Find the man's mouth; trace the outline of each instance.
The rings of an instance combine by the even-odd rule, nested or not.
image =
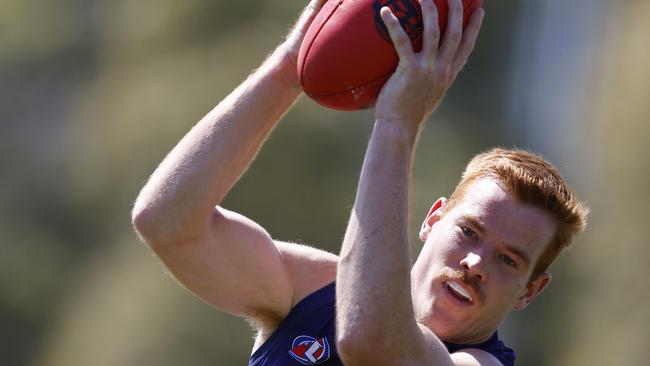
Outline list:
[[[457,282],[451,281],[447,283],[447,287],[450,293],[461,301],[467,303],[472,303],[473,301],[472,297],[468,291],[459,284]]]

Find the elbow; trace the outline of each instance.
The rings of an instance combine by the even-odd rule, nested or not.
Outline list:
[[[380,365],[384,364],[386,360],[377,356],[383,354],[377,349],[384,349],[381,344],[383,343],[381,338],[378,334],[369,329],[363,330],[358,330],[362,327],[358,327],[356,331],[341,332],[337,333],[336,345],[338,354],[344,364],[349,366],[360,365]]]
[[[156,220],[155,216],[151,212],[145,205],[140,204],[137,200],[131,214],[131,222],[134,229],[140,236],[145,242],[150,243],[152,238],[157,237],[156,232],[159,231],[156,224]]]
[[[344,337],[338,338],[336,343],[338,356],[346,366],[364,366],[371,365],[375,366],[412,365],[419,365],[423,363],[413,362],[412,355],[406,354],[403,351],[404,344],[389,345],[384,338],[373,336],[365,338],[355,336],[348,338]]]
[[[411,332],[405,332],[405,327],[387,327],[379,322],[373,321],[372,322],[358,323],[353,326],[342,326],[341,322],[337,328],[336,343],[338,355],[346,366],[364,366],[371,365],[375,366],[402,365],[417,365],[422,363],[413,358],[413,346],[418,343],[417,338],[413,338]],[[388,333],[387,329],[396,329]]]
[[[156,210],[149,205],[137,200],[131,214],[131,222],[133,227],[136,232],[150,247],[157,246],[173,241],[169,232],[165,227],[162,217]]]
[[[356,365],[361,363],[358,359],[359,348],[356,347],[358,341],[348,336],[340,337],[337,335],[336,343],[336,347],[338,355],[345,365],[351,366]]]
[[[132,226],[141,239],[149,245],[156,252],[160,249],[176,246],[183,244],[194,242],[206,233],[206,223],[210,223],[214,221],[214,217],[210,216],[208,220],[199,220],[195,219],[191,220],[178,217],[169,212],[145,201],[138,200],[134,205],[131,215]]]

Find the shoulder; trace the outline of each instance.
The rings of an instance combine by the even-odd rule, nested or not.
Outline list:
[[[501,362],[495,357],[491,354],[483,350],[472,348],[465,348],[451,354],[451,358],[454,365],[459,366],[503,366]]]
[[[338,261],[338,256],[323,250],[312,247],[307,245],[280,241],[275,241],[275,245],[278,250],[291,279],[293,290],[291,305],[291,310],[303,300],[329,284],[335,281]],[[285,314],[281,319],[277,319],[273,321],[266,321],[249,319],[250,323],[257,331],[253,352],[263,345],[278,328],[282,323],[288,314]]]

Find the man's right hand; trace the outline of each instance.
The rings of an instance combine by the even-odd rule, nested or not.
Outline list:
[[[296,23],[286,37],[284,41],[276,50],[274,55],[282,58],[281,66],[285,79],[290,86],[297,89],[301,89],[300,82],[297,73],[297,64],[298,56],[301,44],[308,29],[319,10],[320,10],[327,0],[311,0],[298,19]]]
[[[303,13],[290,35],[262,65],[237,88],[194,126],[166,157],[142,189],[134,205],[132,220],[137,230],[174,276],[186,287],[198,296],[219,309],[269,324],[276,323],[288,313],[293,305],[308,293],[334,279],[335,256],[309,248],[283,243],[276,243],[262,227],[244,216],[219,206],[232,187],[250,165],[269,134],[300,94],[295,65],[300,45],[306,30],[324,0],[313,0]]]

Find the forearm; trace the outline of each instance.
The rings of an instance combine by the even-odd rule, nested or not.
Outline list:
[[[372,134],[363,167],[356,199],[347,231],[343,242],[337,280],[337,330],[347,333],[362,332],[358,337],[367,338],[369,343],[397,340],[401,338],[394,332],[404,330],[413,331],[416,325],[413,313],[410,290],[410,262],[407,227],[408,223],[408,198],[411,164],[418,133],[417,127],[408,127],[377,121]],[[343,337],[358,338],[353,334],[339,334]]]
[[[220,203],[226,194],[250,164],[267,136],[282,116],[295,101],[301,91],[288,83],[283,72],[282,58],[276,52],[254,73],[192,128],[163,161],[150,178],[139,195],[134,208],[134,220],[140,231],[147,231],[160,238],[183,239],[198,235],[211,221],[214,207]]]
[[[439,103],[472,50],[482,20],[482,11],[472,15],[466,34],[462,32],[462,4],[460,0],[449,1],[448,21],[444,36],[440,35],[436,8],[433,1],[419,1],[422,10],[423,26],[423,44],[421,52],[414,52],[410,39],[401,26],[399,19],[385,6],[379,14],[387,28],[399,57],[397,68],[383,87],[375,107],[376,122],[362,171],[357,197],[343,245],[337,279],[337,347],[343,361],[348,365],[447,365],[452,363],[448,352],[431,330],[418,324],[414,315],[410,282],[410,262],[407,230],[410,175],[412,160],[421,124]]]

